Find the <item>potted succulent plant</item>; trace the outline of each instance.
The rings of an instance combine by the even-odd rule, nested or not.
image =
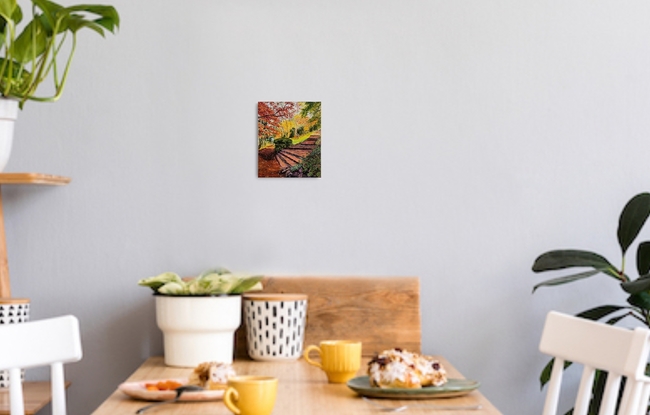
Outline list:
[[[642,193],[633,197],[625,206],[620,214],[617,234],[621,255],[621,265],[617,268],[603,256],[593,252],[581,250],[553,250],[540,255],[535,261],[532,268],[534,272],[554,271],[572,268],[583,268],[577,272],[547,280],[534,286],[533,293],[540,287],[556,286],[603,274],[611,278],[628,294],[626,305],[604,305],[595,307],[577,314],[580,317],[593,320],[606,319],[604,323],[612,325],[628,317],[650,328],[650,241],[639,242],[636,253],[636,266],[639,277],[634,278],[626,272],[625,255],[636,239],[650,215],[650,193]],[[601,393],[604,387],[606,379],[598,373],[588,414],[597,414],[599,410]],[[542,387],[548,382],[552,365],[552,361],[543,369],[540,379]]]
[[[26,101],[52,102],[59,99],[64,89],[77,43],[77,33],[83,29],[89,29],[103,36],[106,31],[114,32],[119,25],[119,15],[114,7],[105,5],[90,5],[84,4],[65,7],[48,0],[30,0],[31,7],[31,20],[26,20],[22,9],[16,0],[0,0],[0,171],[4,170],[10,154],[13,140],[13,127],[19,108],[23,108]],[[52,87],[48,94],[41,96],[36,92],[44,82],[51,83]]]
[[[137,284],[153,288],[156,302],[156,318],[158,326],[162,330],[164,339],[164,357],[166,365],[184,367],[194,367],[203,362],[212,361],[231,363],[234,355],[234,333],[241,323],[241,293],[262,289],[261,276],[249,276],[234,274],[223,268],[208,269],[195,278],[181,278],[177,273],[169,272],[140,280]]]

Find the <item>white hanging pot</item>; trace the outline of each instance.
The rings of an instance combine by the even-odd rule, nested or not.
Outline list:
[[[156,295],[156,315],[158,327],[162,330],[164,341],[164,357],[166,365],[182,367],[195,367],[200,363],[213,361],[227,363],[232,363],[234,354],[234,344],[235,332],[241,322],[241,295],[207,296],[186,296]]]
[[[4,171],[9,159],[11,153],[14,133],[14,124],[18,114],[18,101],[14,99],[0,98],[0,172]]]

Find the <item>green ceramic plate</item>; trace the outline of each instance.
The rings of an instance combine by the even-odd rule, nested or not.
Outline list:
[[[422,399],[445,398],[465,395],[480,387],[480,382],[472,380],[462,379],[448,379],[448,383],[437,387],[433,386],[425,387],[419,389],[385,388],[371,387],[368,376],[361,376],[352,379],[346,383],[348,387],[362,396],[378,398],[409,399]]]

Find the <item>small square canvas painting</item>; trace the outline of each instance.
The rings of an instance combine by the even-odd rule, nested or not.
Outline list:
[[[311,177],[321,177],[321,102],[274,102],[258,102],[258,177],[278,177],[282,178]]]

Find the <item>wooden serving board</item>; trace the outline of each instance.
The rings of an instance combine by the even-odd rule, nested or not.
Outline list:
[[[305,335],[305,346],[318,343],[323,340],[360,340],[363,344],[363,356],[370,356],[387,349],[398,347],[414,352],[421,352],[420,286],[418,277],[372,277],[270,276],[263,279],[264,293],[302,293],[308,295],[308,308]],[[245,322],[236,333],[236,356],[241,359],[247,356]]]

